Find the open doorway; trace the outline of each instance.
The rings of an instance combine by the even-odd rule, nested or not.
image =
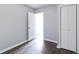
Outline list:
[[[43,39],[43,35],[44,37],[43,32],[44,34],[43,29],[43,22],[44,24],[43,19],[43,13],[42,12],[38,13],[34,13],[30,12],[28,14],[28,20],[29,18],[28,23],[28,40],[31,40],[35,38],[40,40],[41,42]]]
[[[36,24],[36,42],[37,40],[36,45],[40,47],[38,48],[41,48],[43,44],[44,34],[44,27],[43,29],[44,21],[43,23],[44,19],[44,15],[43,12],[39,12],[41,13],[37,13],[35,14]]]
[[[36,36],[38,37],[39,35],[39,38],[43,40],[43,32],[44,34],[43,29],[43,22],[44,24],[43,19],[43,13],[41,12],[42,13],[37,13],[35,14],[36,20]]]

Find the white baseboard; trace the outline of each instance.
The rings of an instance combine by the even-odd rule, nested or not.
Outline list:
[[[44,39],[44,40],[56,43],[59,43],[57,41],[49,39]]]
[[[60,48],[60,46],[59,46],[57,41],[48,39],[43,39],[47,41],[56,43],[58,45],[55,47]]]
[[[61,48],[58,44],[57,47],[57,48]]]
[[[0,54],[4,52],[14,48],[27,42],[28,41],[24,41],[22,42],[21,42],[10,47],[6,48],[2,50],[0,50]]]

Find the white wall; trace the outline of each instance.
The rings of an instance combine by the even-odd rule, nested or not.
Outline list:
[[[77,5],[77,53],[79,53],[79,5]]]
[[[4,49],[14,45],[23,41],[27,40],[27,12],[30,11],[34,11],[32,9],[27,7],[23,5],[8,5],[2,4],[4,5],[0,5],[0,51]]]
[[[50,5],[47,7],[41,8],[35,11],[38,12],[44,12],[44,37],[45,39],[49,39],[53,41],[58,41],[59,39],[59,25],[58,12],[58,6],[56,5]]]

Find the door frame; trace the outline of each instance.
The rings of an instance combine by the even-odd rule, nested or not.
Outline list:
[[[60,17],[59,15],[59,34],[60,32],[59,37],[59,48],[61,48],[61,44],[62,40],[61,38],[62,36],[61,32],[62,34],[61,27],[61,17],[62,7],[66,7],[74,5],[76,6],[76,53],[77,51],[77,4],[73,4],[69,5],[64,5],[59,7],[59,11],[60,9],[59,13]]]

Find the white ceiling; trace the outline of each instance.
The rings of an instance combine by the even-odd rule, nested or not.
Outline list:
[[[36,9],[49,5],[47,4],[29,4],[27,5],[33,8]]]

